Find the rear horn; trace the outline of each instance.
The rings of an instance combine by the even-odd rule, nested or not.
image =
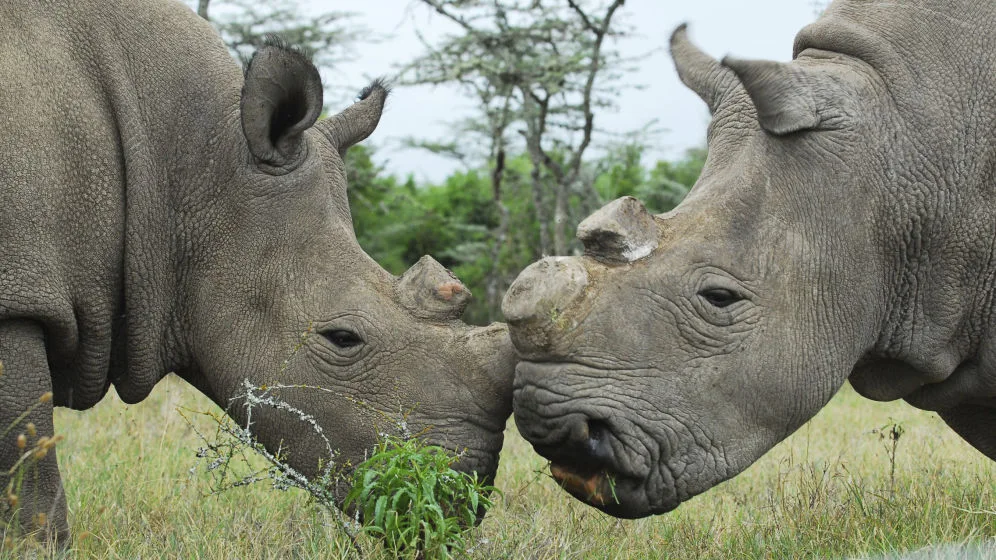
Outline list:
[[[651,253],[658,244],[659,228],[654,218],[639,200],[629,195],[615,200],[606,205],[581,222],[577,229],[577,237],[584,245],[586,255],[600,261],[611,263],[628,263],[645,257]]]

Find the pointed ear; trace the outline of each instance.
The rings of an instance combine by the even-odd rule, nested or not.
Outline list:
[[[722,65],[734,72],[748,93],[757,111],[761,127],[772,134],[783,135],[798,131],[817,128],[820,123],[816,93],[816,78],[797,64],[758,60],[743,60],[727,56],[723,59]]]
[[[700,49],[688,39],[687,24],[681,24],[673,32],[670,39],[670,53],[681,81],[692,90],[708,105],[710,114],[714,114],[723,100],[737,88],[737,78],[730,69],[723,66],[715,59]]]
[[[323,90],[318,71],[305,54],[282,43],[279,39],[268,37],[265,44],[253,56],[246,68],[241,98],[241,112],[242,126],[250,151],[262,169],[270,171],[293,169],[304,156],[302,149],[302,133],[314,124],[322,110]]]
[[[373,132],[379,122],[390,88],[382,79],[377,79],[361,91],[356,102],[341,112],[319,122],[316,128],[322,132],[338,150],[343,155],[349,147],[363,140]]]

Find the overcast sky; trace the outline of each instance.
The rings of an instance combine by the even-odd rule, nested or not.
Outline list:
[[[654,51],[639,63],[638,71],[627,79],[645,87],[641,90],[631,89],[621,94],[617,112],[596,114],[596,127],[619,133],[640,128],[655,118],[666,131],[657,138],[657,145],[647,156],[647,160],[678,157],[686,148],[702,144],[709,115],[703,103],[680,83],[666,49],[668,35],[680,22],[688,22],[692,40],[716,58],[730,53],[741,57],[789,60],[795,32],[815,19],[814,0],[697,0],[693,2],[669,0],[629,0],[620,12],[635,29],[635,37],[617,43],[624,57]],[[453,87],[396,88],[375,134],[367,142],[377,148],[377,158],[389,172],[403,176],[412,173],[417,179],[438,181],[459,166],[450,160],[399,146],[399,139],[410,136],[432,139],[444,139],[450,122],[473,113],[471,100],[465,98]],[[387,38],[377,43],[357,41],[354,61],[343,65],[335,75],[325,76],[357,91],[372,77],[395,74],[397,67],[423,51],[414,31],[417,27],[427,37],[440,37],[457,29],[452,24],[413,0],[366,0],[362,2],[344,2],[340,0],[310,0],[311,8],[352,11],[358,14],[354,21]],[[329,100],[333,105],[347,103],[348,99]]]

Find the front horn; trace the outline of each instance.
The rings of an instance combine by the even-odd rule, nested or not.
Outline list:
[[[471,293],[455,275],[427,254],[403,274],[395,290],[400,303],[415,316],[423,319],[440,320],[454,320],[460,317],[471,298]]]

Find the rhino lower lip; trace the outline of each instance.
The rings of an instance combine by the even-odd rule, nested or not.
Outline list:
[[[647,502],[647,496],[645,492],[645,479],[626,476],[610,470],[578,470],[560,463],[551,463],[551,473],[554,479],[563,489],[574,497],[591,506],[617,518],[632,519],[644,517],[653,513],[663,513],[677,507],[677,503],[671,506],[651,510]]]
[[[614,477],[606,471],[596,471],[588,473],[578,472],[561,464],[551,463],[551,474],[560,486],[569,493],[585,502],[595,506],[605,506],[611,503],[619,504],[614,491]]]

